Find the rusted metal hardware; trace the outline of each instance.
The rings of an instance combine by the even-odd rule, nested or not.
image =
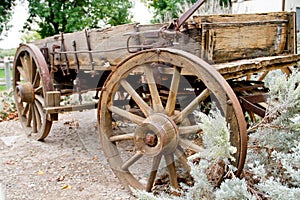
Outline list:
[[[177,19],[176,19],[172,22],[171,22],[167,28],[167,29],[172,30],[174,30],[179,31],[180,27],[192,16],[195,11],[199,9],[201,6],[206,0],[198,0],[193,6],[180,17]]]
[[[55,54],[59,54],[55,52],[57,51],[55,50],[60,49],[60,46],[58,45],[53,45],[52,48],[52,53],[50,55],[51,57],[50,62],[51,70],[51,74],[52,74],[58,71],[58,69],[55,65],[54,60],[55,62]],[[64,71],[62,69],[62,71],[64,75]]]
[[[85,29],[85,37],[87,46],[89,53],[88,52],[89,55],[90,63],[92,70],[93,73],[94,71],[94,63],[92,54],[91,49],[92,51],[90,44],[89,37],[87,29]]]
[[[140,44],[141,46],[141,40],[139,35],[138,34],[135,38],[135,44],[139,46]],[[138,23],[135,27],[134,25],[134,30],[135,32],[139,32],[140,30],[139,31],[139,26]],[[137,51],[140,51],[141,49],[142,48],[138,48]]]
[[[49,51],[47,47],[46,46],[41,48],[40,49],[40,50],[44,57],[47,62],[49,61]]]
[[[129,36],[127,40],[127,51],[130,53],[135,53],[142,50],[157,48],[164,48],[173,46],[174,42],[175,41],[176,41],[181,37],[181,33],[177,31],[171,31],[164,28],[160,28],[162,29],[156,30],[142,31],[124,34]],[[131,45],[131,40],[134,39],[136,45]],[[141,38],[145,38],[142,42]]]
[[[174,40],[178,40],[179,37],[181,37],[181,33],[179,32],[180,28],[191,16],[205,1],[206,0],[199,0],[186,12],[179,18],[172,21],[169,25],[165,26],[158,30],[154,30],[141,32],[139,31],[138,26],[135,26],[135,31],[136,32],[128,34],[130,35],[127,41],[127,49],[129,53],[135,53],[143,49],[159,48],[163,48],[173,46],[173,42]],[[143,36],[147,38],[148,34],[157,34],[157,37],[160,37],[164,39],[160,41],[146,42],[142,43],[139,36]],[[130,42],[132,38],[134,38],[137,46],[130,46]],[[134,48],[137,50],[130,50]]]
[[[66,50],[64,40],[64,35],[62,31],[61,36],[61,43],[60,50],[61,52]],[[69,69],[69,63],[68,59],[67,54],[63,54],[65,58],[66,68],[66,75],[69,75],[70,74]],[[60,66],[63,71],[62,60],[62,54],[60,54]]]
[[[80,69],[80,67],[77,53],[75,52],[77,52],[76,41],[73,41],[72,44],[74,52],[74,54],[76,65],[76,73],[78,73]]]

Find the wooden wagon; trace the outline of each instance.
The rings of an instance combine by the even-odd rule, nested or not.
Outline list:
[[[202,142],[202,131],[198,125],[201,119],[197,118],[199,112],[206,113],[213,109],[219,109],[229,125],[231,144],[237,149],[232,162],[237,167],[236,176],[242,172],[247,150],[247,139],[245,113],[253,121],[257,116],[264,116],[265,110],[261,103],[266,100],[267,91],[262,81],[270,71],[278,69],[288,74],[300,59],[300,55],[296,53],[295,13],[287,12],[252,14],[195,16],[190,20],[186,21],[204,1],[199,1],[183,17],[170,24],[156,24],[148,25],[130,24],[103,29],[89,30],[73,33],[57,35],[27,44],[21,44],[16,53],[14,63],[14,83],[15,97],[20,121],[30,136],[40,141],[47,137],[53,122],[58,120],[58,113],[98,108],[98,128],[103,150],[112,169],[124,185],[152,192],[165,166],[169,175],[169,184],[178,188],[182,172],[188,173],[187,157],[192,154],[206,152]],[[78,94],[79,101],[77,105],[63,105],[61,99],[72,94]],[[93,91],[98,103],[82,103],[81,94]],[[217,182],[223,177],[216,174]],[[143,169],[146,163],[147,168]]]

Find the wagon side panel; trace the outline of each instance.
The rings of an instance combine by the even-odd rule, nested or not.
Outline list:
[[[294,22],[293,23],[294,13],[281,12],[279,13],[251,14],[229,15],[223,15],[201,16],[194,17],[195,22],[198,24],[201,31],[202,37],[201,46],[202,44],[202,52],[201,57],[212,63],[219,63],[242,59],[254,58],[260,56],[270,56],[291,53],[295,52]]]

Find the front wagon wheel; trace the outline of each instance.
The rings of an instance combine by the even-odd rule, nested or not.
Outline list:
[[[19,119],[27,135],[37,140],[42,140],[47,137],[50,131],[52,125],[52,121],[48,119],[44,111],[45,103],[45,95],[47,91],[53,91],[53,86],[48,69],[48,66],[40,50],[36,46],[31,44],[26,45],[21,45],[17,50],[15,57],[13,68],[13,80],[14,96],[18,113]]]
[[[101,94],[98,110],[98,124],[102,147],[104,152],[113,171],[125,186],[130,186],[134,188],[154,192],[159,184],[165,183],[170,186],[178,188],[182,180],[187,180],[190,169],[186,159],[191,154],[204,152],[205,148],[201,141],[201,131],[197,123],[196,112],[207,112],[214,104],[223,114],[230,126],[232,145],[237,148],[237,152],[234,156],[236,160],[233,164],[237,167],[236,176],[241,173],[245,160],[247,144],[246,125],[242,109],[234,93],[224,78],[212,67],[198,57],[179,50],[161,49],[141,52],[128,58],[120,64],[107,80]],[[215,174],[217,180],[222,178],[224,174]]]

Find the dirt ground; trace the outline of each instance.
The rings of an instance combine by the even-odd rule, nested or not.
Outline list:
[[[131,200],[135,199],[120,183],[111,170],[103,154],[98,137],[98,132],[96,126],[96,110],[88,110],[90,111],[68,113],[59,115],[59,121],[54,123],[50,133],[43,143],[27,138],[22,129],[18,121],[0,122],[0,200],[23,199],[21,200],[38,199],[56,200],[61,199],[110,199]],[[77,129],[75,125],[79,125]]]

